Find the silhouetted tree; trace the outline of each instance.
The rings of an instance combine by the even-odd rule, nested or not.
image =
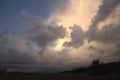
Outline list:
[[[93,60],[92,65],[94,67],[98,67],[100,64],[100,62],[98,58],[97,60]]]
[[[95,60],[94,59],[90,67],[89,68],[90,72],[95,75],[99,74],[101,70],[100,64],[100,60],[98,59]]]

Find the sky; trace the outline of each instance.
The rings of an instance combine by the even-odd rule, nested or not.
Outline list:
[[[98,59],[103,63],[119,61],[120,59],[120,4],[120,0],[0,0],[0,69],[7,69],[8,71],[12,71],[16,70],[21,71],[29,71],[54,72],[59,71],[68,70],[80,67],[84,67],[89,66],[94,59]]]

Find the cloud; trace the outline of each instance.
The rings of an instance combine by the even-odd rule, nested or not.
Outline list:
[[[105,27],[101,29],[102,30],[96,29],[97,30],[93,33],[95,34],[90,35],[92,34],[88,34],[89,36],[89,41],[95,40],[98,41],[106,43],[113,43],[114,44],[120,40],[120,34],[119,36],[120,29],[120,25],[119,25],[115,27],[111,26],[113,25],[109,25]]]
[[[26,41],[25,42],[22,38],[18,37],[15,36],[9,33],[9,32],[4,31],[0,33],[0,65],[8,64],[12,65],[23,64],[30,64],[34,62],[34,63],[38,61],[35,59],[37,56],[32,54],[33,52],[33,50],[32,50],[27,46]]]
[[[103,0],[101,6],[100,6],[98,11],[95,17],[93,18],[92,23],[90,26],[88,32],[87,30],[88,39],[91,40],[93,39],[91,38],[95,38],[101,40],[102,40],[102,37],[104,40],[105,38],[107,42],[109,36],[109,38],[114,36],[112,36],[114,33],[112,35],[110,31],[112,31],[116,33],[115,31],[109,29],[109,27],[105,29],[105,28],[101,30],[100,31],[98,27],[97,27],[99,24],[100,23],[103,21],[104,21],[109,18],[109,16],[113,14],[114,10],[119,6],[120,2],[119,0]],[[106,25],[111,27],[110,28],[114,27],[112,26],[114,25],[116,24],[114,24],[112,25]],[[113,22],[111,21],[110,21],[111,23]],[[115,15],[114,17],[116,17]],[[101,39],[100,37],[101,36]]]
[[[71,41],[69,42],[66,41],[64,44],[64,46],[71,46],[76,48],[83,45],[84,44],[85,34],[85,33],[80,26],[76,25],[72,26],[74,27],[71,27],[72,32],[71,33]]]
[[[54,25],[56,26],[49,25],[45,23],[38,17],[33,16],[29,16],[26,20],[28,22],[32,24],[34,26],[32,28],[27,31],[26,36],[27,38],[28,36],[28,39],[37,43],[40,47],[44,47],[48,46],[51,42],[58,40],[56,39],[64,38],[64,37],[66,33],[66,29],[62,26]]]
[[[101,60],[106,61],[114,61],[119,60],[120,56],[119,53],[119,49],[120,47],[118,46],[119,44],[120,36],[119,34],[120,30],[119,17],[118,17],[120,14],[119,6],[120,2],[119,0],[109,0],[111,1],[104,0],[98,11],[98,12],[94,18],[93,19],[93,20],[92,24],[89,29],[86,33],[86,35],[88,39],[89,42],[91,43],[95,41],[98,43],[100,43],[104,46],[102,48],[98,45],[94,44],[95,47],[91,47],[91,48],[93,52],[92,51],[92,56],[94,56],[101,59]],[[101,24],[103,25],[100,25]],[[99,28],[100,27],[102,28]]]
[[[26,17],[24,21],[28,23],[28,22],[32,24],[33,26],[33,27],[29,29],[22,33],[14,35],[12,34],[7,30],[6,29],[1,32],[0,35],[0,67],[5,68],[9,67],[10,65],[10,68],[19,67],[23,68],[26,67],[38,67],[38,66],[42,67],[46,67],[46,69],[50,67],[52,68],[55,67],[57,68],[58,66],[56,65],[62,61],[59,60],[62,60],[63,56],[58,55],[56,51],[52,48],[54,48],[54,46],[50,45],[50,43],[55,42],[57,39],[64,38],[64,37],[66,33],[66,29],[62,26],[55,26],[49,25],[45,23],[38,17],[30,16],[31,15],[27,16]],[[39,50],[40,51],[36,51],[35,49],[37,45],[38,46]],[[32,45],[35,44],[37,44],[36,45]],[[52,59],[50,58],[53,57]]]
[[[95,17],[93,19],[94,22],[92,24],[89,29],[86,33],[87,37],[88,35],[88,40],[91,41],[95,40],[100,42],[107,43],[113,43],[113,44],[119,41],[120,37],[119,33],[120,31],[120,27],[119,20],[120,18],[118,16],[120,15],[120,11],[119,7],[120,1],[118,0],[109,0],[111,1],[104,0],[102,5],[101,5],[99,10]],[[101,28],[101,29],[99,28],[100,26]],[[101,24],[103,25],[100,25]]]
[[[119,50],[120,34],[119,36],[120,29],[119,18],[118,16],[120,15],[119,11],[120,13],[119,6],[120,2],[118,0],[114,0],[106,1],[108,0],[103,0],[101,6],[100,6],[98,11],[95,17],[93,18],[92,23],[87,31],[83,31],[80,26],[76,27],[73,27],[71,30],[71,41],[67,42],[64,43],[64,46],[68,47],[72,47],[77,49],[78,48],[82,47],[84,44],[84,40],[87,39],[89,43],[87,46],[94,45],[94,47],[90,47],[90,48],[84,50],[90,51],[89,52],[90,58],[98,58],[104,61],[105,62],[106,60],[106,62],[119,60]],[[101,25],[99,25],[102,21],[102,25],[103,24],[101,29],[97,26],[100,26],[101,28]],[[107,23],[109,22],[109,24],[105,24]],[[99,46],[103,46],[102,48]],[[94,43],[95,42],[97,43]],[[108,49],[105,49],[106,48]],[[89,50],[90,49],[92,50]],[[92,57],[93,56],[95,57]]]
[[[96,15],[92,21],[92,25],[90,26],[95,27],[96,27],[98,23],[106,19],[112,12],[120,3],[120,0],[103,0],[101,6],[100,6],[98,11]]]

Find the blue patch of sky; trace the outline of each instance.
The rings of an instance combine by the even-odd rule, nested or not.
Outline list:
[[[32,15],[37,16],[39,16],[44,19],[47,19],[51,12],[53,7],[54,7],[54,3],[55,4],[59,1],[57,0],[0,0],[0,30],[1,32],[3,28],[7,26],[10,26],[10,31],[13,32],[20,32],[25,30],[31,27],[31,25],[29,24],[24,24],[20,23],[17,21],[18,17],[21,17],[21,11],[25,9]]]

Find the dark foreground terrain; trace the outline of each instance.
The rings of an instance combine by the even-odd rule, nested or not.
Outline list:
[[[120,80],[120,60],[119,62],[105,63],[107,64],[102,63],[101,64],[99,60],[94,60],[92,64],[88,67],[86,68],[82,67],[84,68],[77,68],[73,70],[69,71],[65,71],[57,73],[33,73],[17,72],[9,72],[9,73],[4,70],[0,71],[0,80]]]
[[[61,73],[47,74],[41,74],[33,73],[35,74],[30,73],[16,74],[9,73],[11,74],[7,73],[9,74],[0,74],[0,80],[120,80],[119,75],[118,74],[114,74],[102,75],[97,75],[83,74],[79,73],[81,74],[76,73],[78,74],[74,73]]]

